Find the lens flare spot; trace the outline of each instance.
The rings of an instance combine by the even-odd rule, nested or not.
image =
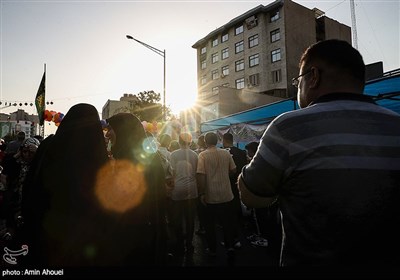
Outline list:
[[[133,163],[127,160],[115,160],[109,162],[101,168],[97,176],[96,182],[95,193],[98,200],[105,209],[115,212],[122,213],[138,206],[141,202],[147,189],[144,173],[144,170],[142,166],[133,164]]]
[[[147,153],[152,154],[156,153],[158,149],[158,146],[156,141],[154,137],[146,137],[148,138],[144,139],[142,146],[144,151]]]

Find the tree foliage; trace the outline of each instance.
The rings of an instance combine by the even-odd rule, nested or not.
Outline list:
[[[137,99],[133,103],[131,111],[134,114],[139,117],[140,120],[153,121],[163,121],[163,107],[160,102],[161,100],[160,93],[157,93],[152,90],[148,91],[140,92],[134,95]],[[169,108],[166,108],[167,117],[170,111]]]

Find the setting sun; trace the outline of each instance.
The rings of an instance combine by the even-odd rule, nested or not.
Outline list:
[[[196,100],[196,96],[193,94],[178,93],[174,95],[171,95],[169,102],[167,97],[167,104],[168,102],[170,108],[173,115],[179,115],[180,112],[191,108],[195,105]]]

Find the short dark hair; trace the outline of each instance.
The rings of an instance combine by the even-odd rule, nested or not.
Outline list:
[[[204,148],[205,146],[205,137],[204,135],[200,135],[197,141],[197,145],[200,147]]]
[[[311,63],[319,60],[325,62],[330,66],[334,67],[339,70],[345,71],[354,78],[364,84],[365,82],[365,65],[362,57],[360,53],[347,42],[342,40],[332,39],[318,42],[312,45],[306,49],[302,56],[300,60],[299,66],[300,68],[304,62],[305,68]]]
[[[223,140],[233,143],[233,135],[230,133],[228,132],[223,135]]]
[[[245,145],[245,149],[248,151],[254,152],[254,153],[256,152],[259,145],[259,142],[251,142]]]
[[[24,140],[26,136],[25,132],[21,131],[19,133],[18,131],[17,138],[19,140]]]
[[[170,143],[172,140],[171,136],[168,134],[162,134],[159,139],[160,141],[161,146],[164,147],[168,147]]]
[[[217,145],[218,141],[218,138],[216,133],[212,132],[207,132],[205,135],[205,142],[207,146],[210,145],[215,145],[213,146]]]
[[[180,147],[180,140],[179,142],[175,140],[172,140],[169,146],[170,153],[171,151],[172,150],[178,150]]]

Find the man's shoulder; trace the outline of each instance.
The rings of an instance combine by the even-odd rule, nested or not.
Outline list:
[[[176,150],[172,152],[171,151],[170,158],[171,160],[176,157],[179,156],[180,153],[178,152],[181,150]]]
[[[198,157],[198,154],[194,151],[190,149],[180,149],[173,151],[171,154],[171,158],[176,157],[189,155]]]
[[[190,149],[188,149],[188,153],[194,157],[198,158],[198,154],[194,151]]]
[[[239,155],[246,154],[246,151],[234,146],[229,148],[230,153],[234,155],[237,154]]]
[[[213,148],[209,148],[200,153],[199,156],[213,156],[222,154],[226,154],[230,156],[229,150],[228,152],[227,150],[217,147]]]
[[[277,127],[289,125],[303,122],[303,120],[308,118],[313,115],[319,112],[323,112],[323,109],[318,107],[320,106],[316,104],[312,106],[304,108],[301,108],[293,111],[285,112],[277,116],[271,123],[273,125]]]
[[[158,150],[158,151],[160,155],[168,160],[169,160],[171,156],[171,152],[170,152],[165,148],[160,147]]]
[[[231,157],[234,155],[232,154],[231,154],[229,150],[220,148],[217,148],[217,154],[225,157],[229,157],[227,156]]]

